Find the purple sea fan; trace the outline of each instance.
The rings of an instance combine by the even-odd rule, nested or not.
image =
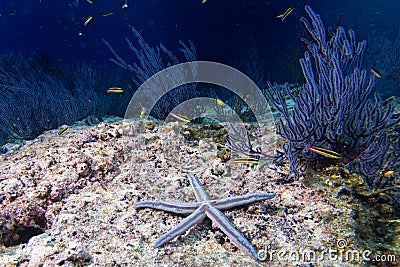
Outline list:
[[[311,20],[311,23],[305,18],[300,18],[309,37],[301,39],[307,48],[304,58],[300,59],[300,63],[306,82],[302,87],[298,96],[293,94],[287,84],[283,87],[269,83],[266,95],[282,115],[278,129],[278,133],[289,142],[282,147],[289,161],[291,172],[298,176],[305,170],[309,163],[317,159],[324,159],[331,160],[307,150],[310,146],[325,148],[336,152],[342,155],[341,161],[350,169],[362,175],[368,186],[373,190],[391,183],[390,179],[381,179],[386,166],[392,166],[394,172],[399,170],[398,159],[387,156],[397,149],[393,144],[398,143],[398,135],[390,135],[390,129],[398,120],[393,119],[393,105],[383,106],[378,95],[372,93],[375,77],[366,71],[359,68],[366,45],[366,41],[356,42],[354,31],[350,30],[346,32],[342,27],[337,27],[336,32],[331,36],[327,35],[321,18],[307,5],[305,9]],[[292,111],[288,109],[285,99],[287,95],[296,103]]]

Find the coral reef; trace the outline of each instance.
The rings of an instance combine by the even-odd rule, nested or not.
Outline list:
[[[112,179],[112,175],[116,173],[120,155],[121,147],[114,146],[112,151],[102,151],[104,141],[109,142],[121,136],[122,131],[113,128],[102,122],[98,126],[88,131],[73,131],[65,135],[70,142],[69,146],[61,145],[56,136],[44,140],[46,135],[32,143],[28,141],[25,147],[21,148],[20,157],[12,158],[14,151],[2,156],[0,173],[1,201],[0,222],[2,231],[0,242],[7,246],[24,243],[33,235],[41,233],[52,224],[52,218],[56,216],[56,210],[50,211],[50,206],[63,200],[70,194],[76,192],[85,187],[87,183],[101,183]],[[56,182],[47,176],[50,172],[57,177]],[[51,147],[54,149],[48,151],[40,150],[45,147]],[[21,158],[30,159],[27,161],[21,160]],[[78,153],[78,157],[71,157]],[[20,197],[24,194],[28,197]],[[92,144],[100,144],[95,146]]]
[[[31,100],[38,97],[48,113],[41,117],[43,131],[70,121],[56,120],[56,125],[48,119],[52,116],[63,116],[55,112],[59,104],[50,90],[44,96],[32,96],[27,89],[31,86],[47,87],[44,83],[61,85],[60,94],[69,95],[67,107],[90,116],[85,123],[80,122],[61,135],[54,129],[20,145],[3,147],[8,152],[0,156],[0,265],[11,266],[236,266],[349,266],[374,264],[363,258],[344,259],[343,255],[348,251],[359,256],[367,249],[372,251],[371,258],[376,255],[399,255],[400,234],[398,223],[399,206],[398,181],[400,146],[398,138],[398,120],[391,104],[382,104],[378,96],[372,94],[374,78],[359,68],[366,42],[356,43],[353,30],[346,33],[340,26],[332,35],[327,34],[319,16],[306,6],[311,22],[303,18],[302,22],[309,35],[304,41],[309,50],[300,62],[306,81],[297,96],[289,86],[270,85],[267,93],[283,117],[280,121],[281,144],[289,159],[291,172],[305,175],[308,179],[286,180],[287,166],[280,164],[269,164],[260,168],[231,161],[230,152],[236,149],[247,156],[261,157],[274,154],[273,143],[262,150],[250,140],[257,135],[264,142],[271,140],[273,122],[262,129],[255,129],[254,125],[244,124],[247,132],[235,131],[238,137],[229,139],[224,150],[218,150],[227,133],[224,124],[163,123],[159,121],[104,118],[102,122],[93,115],[103,108],[102,100],[91,89],[96,86],[96,71],[83,66],[80,79],[72,81],[61,75],[61,79],[24,81],[25,73],[17,74],[6,68],[0,70],[6,88]],[[211,199],[226,198],[263,191],[277,194],[272,200],[224,211],[225,215],[259,252],[256,262],[242,251],[209,221],[199,224],[157,249],[152,246],[161,232],[166,233],[182,221],[181,217],[154,210],[134,210],[134,204],[154,200],[181,202],[193,202],[195,197],[186,177],[188,172],[193,173],[209,191]],[[140,63],[129,65],[105,42],[115,57],[114,63],[135,73],[134,81],[138,85],[159,70],[179,62],[178,58],[163,46],[150,47],[136,30],[132,29],[141,49],[126,41]],[[0,124],[15,108],[23,121],[10,122],[1,134],[33,137],[27,115],[33,109],[8,106],[0,98]],[[165,98],[153,113],[163,118],[170,107],[191,96],[194,90],[180,88]],[[311,146],[327,148],[341,154],[341,159],[327,159],[306,149]],[[195,59],[195,49],[181,43],[185,59]],[[55,67],[47,64],[47,71],[56,72]],[[318,258],[303,258],[311,252]],[[398,266],[398,260],[383,264]],[[81,97],[82,102],[74,102],[74,97]],[[10,103],[17,104],[11,93]],[[337,252],[336,258],[331,256],[332,249]],[[179,94],[172,102],[172,94]],[[244,146],[233,146],[234,141]],[[360,176],[348,171],[355,170]],[[321,163],[342,163],[326,165]]]
[[[333,206],[325,200],[321,188],[308,188],[298,181],[283,184],[280,166],[269,166],[261,175],[250,166],[233,164],[220,171],[226,175],[229,171],[233,174],[229,181],[211,173],[219,159],[215,157],[217,150],[204,162],[202,155],[215,143],[202,140],[187,141],[179,132],[185,124],[175,122],[163,125],[155,121],[132,121],[127,122],[117,121],[107,121],[96,126],[76,126],[60,137],[56,130],[50,131],[27,143],[24,147],[1,156],[0,186],[2,194],[1,208],[2,244],[8,239],[8,245],[22,244],[14,247],[1,248],[0,264],[15,264],[21,266],[48,266],[59,265],[72,266],[86,264],[93,266],[127,265],[134,266],[154,266],[179,264],[183,266],[225,265],[282,266],[282,261],[266,257],[267,253],[279,249],[298,250],[311,249],[319,253],[335,245],[338,240],[344,238],[349,249],[360,250],[355,240],[353,212],[349,206]],[[241,251],[221,232],[210,223],[202,223],[169,244],[154,250],[152,246],[160,232],[165,233],[182,220],[179,216],[172,216],[159,211],[147,210],[137,211],[131,207],[140,200],[191,201],[195,199],[186,177],[185,167],[196,172],[199,179],[210,191],[211,198],[227,197],[264,191],[276,193],[276,197],[269,201],[223,212],[227,217],[248,238],[261,254],[261,262],[256,262]],[[354,262],[332,262],[326,259],[321,264],[332,266],[353,266]],[[28,243],[20,237],[23,228],[30,232]],[[39,231],[35,232],[26,227],[29,220]],[[287,266],[295,266],[294,260],[287,259]],[[14,232],[6,231],[4,227],[7,223]],[[244,169],[244,176],[234,177]],[[8,218],[19,218],[12,222]]]
[[[103,39],[104,44],[108,47],[114,57],[109,60],[122,68],[130,71],[133,75],[133,82],[139,87],[148,79],[160,71],[164,70],[169,67],[184,62],[197,61],[197,56],[195,47],[191,41],[189,41],[189,46],[183,42],[179,41],[181,45],[180,51],[186,60],[182,61],[163,45],[160,42],[159,46],[151,47],[132,25],[131,30],[138,43],[138,48],[127,38],[125,38],[128,44],[129,48],[135,55],[138,62],[132,65],[128,63],[121,57],[117,53],[107,41]],[[164,119],[173,108],[185,101],[196,96],[196,91],[197,84],[193,83],[180,86],[162,96],[161,100],[157,102],[158,92],[158,88],[168,83],[162,80],[167,79],[180,80],[186,74],[176,72],[174,77],[161,77],[161,79],[156,79],[156,84],[149,86],[147,97],[157,104],[152,111],[152,115],[159,119]],[[191,69],[192,74],[196,73],[196,69]]]
[[[33,139],[44,131],[56,128],[63,124],[71,124],[76,121],[91,116],[100,118],[106,115],[112,115],[123,116],[129,99],[133,92],[128,90],[130,86],[125,74],[109,68],[103,70],[99,67],[95,68],[86,64],[76,65],[62,64],[51,59],[45,54],[35,54],[28,56],[21,54],[15,55],[10,53],[2,55],[0,61],[0,145],[19,139]],[[110,95],[106,93],[108,87],[117,86],[125,88],[124,94],[118,95]]]
[[[332,35],[326,34],[321,18],[309,7],[305,8],[311,20],[301,19],[309,37],[303,40],[308,50],[300,62],[306,82],[296,95],[286,83],[285,87],[270,84],[266,93],[282,116],[280,119],[279,132],[286,142],[281,145],[289,161],[291,173],[298,177],[303,176],[306,187],[317,188],[325,192],[326,199],[336,207],[347,207],[354,212],[352,226],[357,244],[363,248],[386,253],[395,251],[396,256],[399,242],[398,227],[393,227],[392,220],[396,220],[399,209],[399,180],[400,162],[397,157],[400,157],[398,124],[399,120],[395,110],[394,99],[382,102],[378,94],[373,92],[375,78],[371,73],[369,78],[367,72],[359,69],[366,44],[366,40],[357,44],[353,30],[345,31],[340,25]],[[331,158],[309,151],[310,147],[324,148],[340,154],[341,157]],[[289,109],[286,96],[295,103],[294,109]]]

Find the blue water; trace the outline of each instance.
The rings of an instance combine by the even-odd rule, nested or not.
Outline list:
[[[179,53],[179,40],[186,42],[190,39],[196,47],[198,60],[216,61],[236,67],[254,79],[257,74],[262,74],[263,78],[262,85],[256,81],[260,87],[265,86],[267,80],[280,83],[302,84],[304,82],[298,61],[304,54],[305,49],[300,41],[299,18],[305,16],[304,5],[310,5],[323,19],[326,27],[334,28],[339,24],[347,29],[352,28],[356,33],[357,41],[368,39],[373,32],[377,38],[387,38],[388,42],[394,43],[399,33],[400,24],[398,18],[400,11],[400,1],[385,0],[381,1],[359,1],[343,0],[313,1],[309,0],[289,1],[256,0],[252,1],[208,0],[204,3],[200,0],[143,0],[139,1],[125,0],[114,1],[96,0],[1,0],[0,9],[0,55],[23,52],[28,57],[33,54],[40,55],[38,63],[51,70],[48,74],[53,75],[56,67],[48,63],[71,65],[85,63],[98,70],[107,78],[115,77],[104,73],[104,69],[112,71],[119,68],[108,60],[114,56],[101,40],[106,39],[121,57],[131,64],[137,63],[124,38],[135,39],[130,27],[135,27],[149,45],[154,46],[163,43],[174,55]],[[374,61],[364,61],[364,69],[377,68],[385,74],[394,72],[390,68],[396,62],[395,77],[387,75],[387,81],[377,81],[382,85],[377,89],[384,99],[400,93],[400,37],[397,50],[390,51],[375,56],[370,54]],[[90,114],[102,116],[123,114],[123,106],[116,107],[121,96],[109,96],[105,101],[107,88],[114,86],[130,88],[129,93],[133,93],[135,89],[128,79],[123,82],[105,82],[95,88],[91,88],[102,100],[107,102],[101,112],[93,104],[93,99],[87,98],[87,111],[74,117],[81,118]],[[67,76],[60,78],[68,91],[75,95],[73,85],[77,81],[69,74],[63,72],[56,74]],[[291,7],[295,9],[283,22],[276,17]],[[246,69],[243,63],[243,55],[250,62],[258,62],[252,70]],[[47,129],[59,126],[62,122],[42,125],[40,129]],[[17,124],[10,124],[7,131],[11,131]],[[382,59],[393,59],[384,65]],[[58,108],[51,106],[49,113]],[[129,99],[130,95],[125,95],[124,100]],[[70,124],[72,119],[63,122]],[[367,51],[376,51],[371,49],[367,46]],[[41,130],[37,130],[33,136],[38,134]],[[19,66],[7,66],[15,69]],[[339,14],[343,14],[339,22]],[[81,108],[86,103],[80,103]],[[2,135],[0,127],[0,141]]]
[[[335,26],[339,12],[343,13],[342,25],[355,30],[359,38],[366,38],[367,34],[374,31],[394,39],[399,31],[398,15],[400,11],[400,1],[385,0],[381,1],[338,1],[334,0],[320,1],[280,1],[266,0],[262,1],[208,0],[203,5],[201,0],[144,0],[138,1],[128,0],[128,8],[122,10],[123,0],[115,1],[93,0],[91,5],[85,0],[1,0],[0,11],[0,53],[7,51],[47,51],[51,56],[68,61],[85,61],[95,63],[103,63],[108,61],[109,52],[100,40],[104,38],[112,42],[115,48],[128,53],[124,37],[129,37],[128,25],[132,25],[140,31],[146,41],[152,44],[163,43],[172,50],[177,47],[177,40],[192,40],[196,46],[200,59],[231,63],[236,51],[244,48],[241,41],[251,35],[263,44],[271,64],[287,61],[290,54],[287,44],[299,45],[296,23],[298,20],[293,13],[283,23],[275,17],[290,7],[295,7],[298,15],[304,15],[303,5],[309,4],[322,16],[327,26]],[[82,22],[89,16],[94,16],[85,28]],[[114,12],[112,16],[102,17],[101,12]]]

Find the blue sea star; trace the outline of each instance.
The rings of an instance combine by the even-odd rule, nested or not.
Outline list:
[[[229,221],[228,218],[219,210],[224,210],[240,206],[251,204],[255,202],[270,199],[276,196],[272,193],[260,193],[248,194],[241,196],[223,198],[221,199],[211,200],[209,196],[198,179],[192,174],[187,174],[192,187],[193,187],[197,202],[189,203],[178,203],[158,201],[143,201],[139,202],[134,205],[134,209],[143,208],[150,208],[180,214],[190,214],[181,222],[179,224],[163,235],[154,243],[154,248],[158,248],[175,237],[185,232],[191,227],[201,222],[206,217],[210,218],[230,239],[236,243],[238,247],[244,250],[256,260],[258,260],[258,254],[256,250],[246,238]]]

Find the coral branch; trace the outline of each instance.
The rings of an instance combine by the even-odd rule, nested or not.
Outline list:
[[[383,106],[378,95],[373,93],[374,75],[367,76],[367,71],[359,69],[367,41],[356,42],[354,31],[350,30],[346,32],[341,26],[337,27],[336,33],[328,38],[320,16],[307,6],[306,11],[311,19],[302,18],[301,21],[311,37],[305,40],[308,49],[300,63],[306,82],[302,87],[297,97],[292,94],[287,84],[283,88],[270,83],[266,94],[282,115],[280,127],[277,132],[289,141],[283,147],[290,164],[291,172],[298,176],[302,173],[311,161],[323,157],[309,152],[305,148],[311,146],[319,147],[331,150],[341,154],[344,165],[362,175],[368,186],[374,189],[390,184],[389,180],[382,179],[382,173],[389,165],[392,171],[400,171],[396,159],[390,156],[395,148],[392,144],[398,143],[398,136],[390,136],[390,128],[400,120],[393,119],[393,109],[391,105]],[[289,111],[285,99],[287,94],[296,104],[293,110]]]

